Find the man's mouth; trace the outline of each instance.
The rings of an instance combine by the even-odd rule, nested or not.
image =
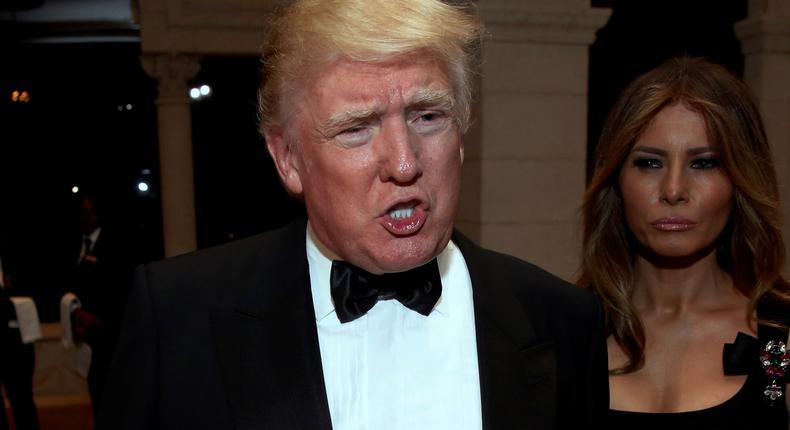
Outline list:
[[[419,231],[424,224],[427,217],[427,212],[419,200],[412,200],[407,202],[399,203],[391,207],[381,219],[381,222],[385,229],[395,236],[406,236],[414,234]]]
[[[406,207],[408,208],[395,209],[389,210],[389,217],[395,220],[400,220],[413,217],[414,211],[414,207]]]

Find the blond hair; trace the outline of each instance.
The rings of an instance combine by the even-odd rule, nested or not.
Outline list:
[[[453,89],[455,112],[461,130],[465,131],[469,123],[474,75],[478,68],[481,38],[483,29],[471,3],[454,1],[452,5],[438,0],[299,0],[287,7],[269,22],[269,34],[262,53],[263,71],[263,83],[259,93],[259,116],[262,131],[283,126],[289,114],[289,99],[306,79],[319,68],[339,59],[371,63],[381,63],[404,55],[425,53],[434,56],[444,64]]]
[[[727,226],[719,238],[716,256],[720,266],[732,275],[735,287],[750,300],[747,312],[750,319],[758,303],[765,299],[787,306],[790,302],[790,286],[780,275],[786,255],[781,230],[778,186],[770,149],[759,113],[746,85],[721,66],[699,58],[682,57],[670,60],[635,80],[623,93],[607,119],[596,150],[594,173],[583,200],[583,248],[581,274],[578,284],[595,290],[602,300],[606,310],[608,331],[627,355],[629,362],[614,373],[626,373],[640,369],[644,360],[645,333],[641,320],[630,300],[634,285],[634,241],[625,219],[618,182],[619,173],[634,143],[663,108],[680,103],[704,117],[709,140],[720,150],[723,167],[734,187],[734,206]]]

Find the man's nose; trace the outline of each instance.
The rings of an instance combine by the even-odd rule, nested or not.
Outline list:
[[[420,161],[418,137],[413,135],[404,120],[394,120],[384,124],[382,128],[380,146],[381,157],[380,162],[380,178],[383,182],[392,181],[399,183],[410,183],[422,175],[422,167]]]
[[[689,179],[687,174],[682,167],[677,166],[668,169],[661,182],[660,189],[660,195],[661,201],[671,205],[674,205],[687,202],[689,198],[689,194],[688,185]]]

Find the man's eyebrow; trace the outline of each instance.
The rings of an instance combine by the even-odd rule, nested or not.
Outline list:
[[[333,114],[325,123],[320,126],[319,131],[321,134],[327,136],[333,131],[351,124],[362,121],[363,122],[376,116],[379,110],[374,106],[350,110]]]
[[[425,88],[417,91],[410,97],[407,104],[410,106],[423,107],[438,107],[450,110],[454,107],[455,101],[450,91],[443,89],[433,89]]]
[[[380,109],[376,106],[372,106],[349,110],[331,115],[328,120],[317,128],[318,132],[323,136],[327,137],[332,135],[336,131],[352,124],[363,122],[374,118],[380,114]],[[450,110],[454,107],[454,99],[450,91],[443,89],[433,89],[425,88],[417,91],[410,96],[407,105],[413,108],[435,107]]]

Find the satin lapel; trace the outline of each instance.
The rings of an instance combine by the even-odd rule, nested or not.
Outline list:
[[[250,282],[239,296],[233,309],[215,308],[212,314],[212,325],[229,409],[234,417],[236,429],[331,429],[331,421],[326,397],[305,253],[305,224],[299,222],[296,228],[291,228],[279,242],[277,252],[264,249],[251,269]]]
[[[537,337],[524,305],[507,279],[497,272],[496,262],[490,258],[490,254],[456,232],[452,238],[463,254],[472,280],[483,420],[483,429],[490,430],[508,428],[553,428],[555,424],[557,368],[554,342],[543,342]]]

